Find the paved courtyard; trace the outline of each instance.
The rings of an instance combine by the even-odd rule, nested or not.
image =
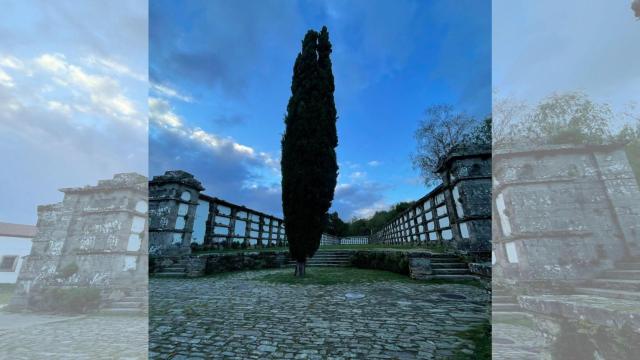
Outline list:
[[[74,317],[47,315],[19,314],[0,312],[0,358],[5,359],[139,359],[147,359],[148,325],[146,317],[99,316],[86,316]]]
[[[215,358],[260,359],[268,358],[287,359],[440,359],[447,358],[458,350],[471,355],[474,347],[471,341],[461,337],[460,333],[489,319],[489,297],[484,290],[474,286],[455,284],[430,285],[395,281],[353,284],[325,285],[301,285],[271,284],[256,279],[263,275],[288,269],[234,273],[221,276],[192,279],[150,279],[150,332],[149,357],[162,359]]]

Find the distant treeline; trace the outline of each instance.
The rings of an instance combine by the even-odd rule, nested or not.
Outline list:
[[[370,219],[354,219],[349,222],[342,221],[337,212],[330,213],[328,216],[328,222],[325,231],[328,234],[340,237],[370,235],[376,232],[402,212],[412,206],[415,202],[400,202],[391,207],[391,209],[387,211],[378,211]]]

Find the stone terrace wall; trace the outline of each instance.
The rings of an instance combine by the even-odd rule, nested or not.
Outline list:
[[[244,248],[266,248],[287,245],[283,220],[279,218],[200,193],[205,189],[194,176],[184,171],[167,171],[163,176],[156,176],[149,182],[150,220],[150,253],[154,255],[166,255],[189,254],[193,245],[205,249]]]
[[[111,180],[102,180],[95,186],[60,189],[64,194],[63,202],[38,207],[37,233],[34,237],[30,255],[26,259],[18,278],[15,294],[11,301],[11,307],[17,309],[35,305],[34,301],[46,290],[54,288],[81,287],[97,288],[101,290],[103,297],[117,297],[132,291],[146,291],[148,267],[147,206],[147,177],[134,173],[116,174]]]
[[[443,162],[439,171],[444,183],[437,187],[385,226],[370,238],[371,243],[402,244],[436,243],[451,247],[461,252],[488,258],[491,247],[491,148],[479,147],[477,148],[461,148],[451,153]]]
[[[532,150],[527,149],[499,151],[494,154],[494,197],[495,215],[493,221],[495,229],[492,259],[495,281],[509,283],[524,281],[555,280],[576,280],[589,279],[603,270],[612,268],[615,262],[627,256],[636,257],[640,255],[640,193],[637,182],[621,145],[600,146],[549,146]]]

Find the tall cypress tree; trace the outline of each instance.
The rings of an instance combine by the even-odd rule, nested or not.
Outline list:
[[[336,112],[333,94],[334,90],[334,82],[330,58],[331,48],[327,30],[325,26],[320,33],[312,30],[308,31],[302,43],[302,50],[297,56],[294,67],[291,89],[292,94],[289,101],[285,118],[286,129],[282,139],[282,157],[281,161],[282,181],[282,197],[285,227],[291,256],[296,260],[295,276],[304,276],[306,259],[313,256],[318,249],[322,233],[327,221],[327,213],[331,205],[337,180],[338,169],[335,148],[337,147]]]

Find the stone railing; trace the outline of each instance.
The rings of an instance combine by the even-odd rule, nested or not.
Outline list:
[[[396,244],[421,244],[426,243],[441,244],[462,252],[476,254],[487,257],[491,250],[491,148],[465,148],[454,150],[443,162],[439,171],[443,183],[417,201],[413,205],[387,224],[371,237],[371,243]]]
[[[150,251],[152,255],[168,255],[189,254],[193,246],[209,249],[236,248],[261,248],[283,246],[287,245],[283,219],[203,194],[204,186],[190,174],[183,171],[167,171],[163,176],[155,176],[149,183]]]

